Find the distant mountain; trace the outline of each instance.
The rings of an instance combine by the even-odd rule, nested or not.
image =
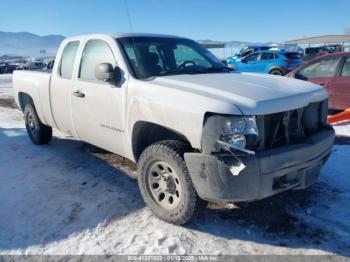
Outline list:
[[[31,33],[25,32],[20,32],[16,33],[10,32],[0,32],[0,55],[12,55],[33,56],[37,57],[40,56],[51,56],[55,55],[59,45],[65,37],[59,35],[55,35],[39,36]]]
[[[204,39],[206,40],[200,40],[196,41],[199,42],[201,44],[220,44],[225,43],[227,42],[217,41],[212,40],[208,39]]]
[[[239,47],[251,46],[255,46],[270,45],[274,43],[272,42],[257,42],[239,41],[230,41],[226,42],[218,41],[207,39],[203,40],[198,40],[199,43],[204,44],[225,44],[227,48],[228,47],[234,47],[232,48]]]
[[[231,42],[227,42],[226,45],[230,47],[237,47],[254,46],[264,46],[273,44],[273,42],[253,42],[237,41],[229,41]]]

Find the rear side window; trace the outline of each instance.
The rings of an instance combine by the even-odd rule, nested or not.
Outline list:
[[[347,57],[344,64],[342,71],[341,76],[348,77],[350,76],[350,57]]]
[[[297,53],[285,53],[284,55],[289,59],[293,60],[297,60],[301,59],[301,54]]]
[[[275,58],[273,53],[263,53],[261,56],[260,60],[271,60]]]
[[[90,81],[98,81],[95,75],[95,70],[98,64],[103,63],[110,63],[114,68],[116,65],[116,61],[110,47],[105,41],[101,40],[89,40],[85,46],[82,57],[79,75],[79,79]]]
[[[66,79],[72,79],[72,76],[74,67],[74,63],[77,52],[79,45],[79,41],[75,41],[67,44],[64,49],[62,55],[60,65],[58,71],[59,76]]]
[[[334,58],[330,58],[321,60],[310,65],[300,71],[299,74],[306,77],[330,77],[335,76],[339,62],[341,58],[342,57],[338,57]]]

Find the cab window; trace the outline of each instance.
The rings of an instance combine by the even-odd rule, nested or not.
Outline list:
[[[58,70],[58,75],[63,78],[68,79],[72,79],[73,71],[74,67],[74,63],[77,52],[79,45],[79,41],[69,42],[65,47],[62,53],[60,64]]]
[[[101,40],[89,40],[85,46],[82,56],[81,60],[81,64],[79,72],[79,79],[89,81],[99,81],[95,75],[95,70],[98,64],[103,63],[109,63],[116,67],[116,61],[113,54],[111,49],[105,41]]]

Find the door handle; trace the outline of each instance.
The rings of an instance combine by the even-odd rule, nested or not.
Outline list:
[[[77,97],[82,98],[86,97],[84,96],[86,95],[79,90],[76,91],[74,91],[73,94],[74,95]]]
[[[328,85],[325,83],[319,83],[319,85],[324,86]]]

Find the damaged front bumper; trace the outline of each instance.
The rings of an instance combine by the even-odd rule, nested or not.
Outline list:
[[[325,163],[329,156],[334,140],[335,134],[333,128],[329,126],[325,126],[322,130],[312,135],[301,144],[297,144],[284,146],[259,152],[254,155],[237,155],[246,167],[237,175],[233,175],[229,168],[236,164],[237,159],[230,154],[217,154],[189,153],[185,153],[185,160],[194,186],[199,196],[204,200],[216,202],[230,202],[251,201],[264,198],[289,189],[302,189],[307,187],[314,183],[319,175],[321,166]]]

